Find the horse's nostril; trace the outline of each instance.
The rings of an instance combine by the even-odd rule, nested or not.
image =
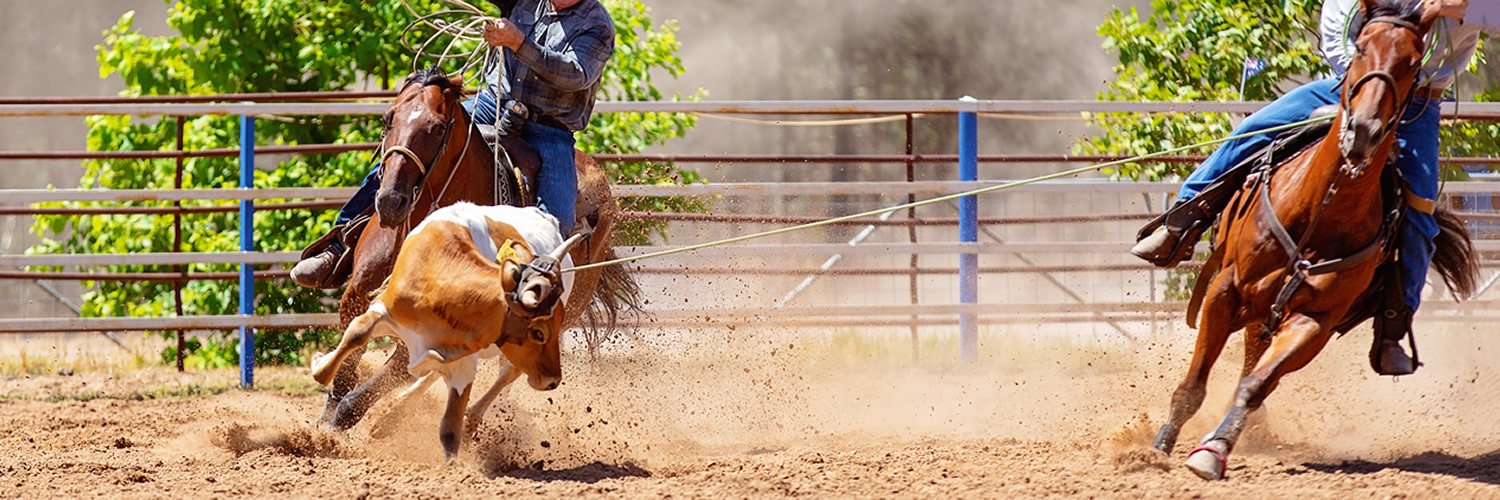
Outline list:
[[[552,390],[557,388],[558,387],[558,383],[557,382],[553,382],[548,385],[548,390]]]

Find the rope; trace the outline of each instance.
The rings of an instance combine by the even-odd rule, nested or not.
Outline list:
[[[761,120],[706,113],[690,113],[706,119],[737,123],[742,123],[769,126],[794,127],[810,127],[855,125],[884,123],[904,120],[906,115],[896,115],[867,118],[803,121]],[[914,118],[925,117],[927,114],[915,113],[910,116]]]
[[[696,115],[701,118],[719,121],[767,126],[790,127],[815,127],[875,124],[901,121],[905,119],[906,114],[864,118],[800,121],[770,120],[761,120],[709,113],[684,113]],[[1123,113],[1096,114],[1092,116],[1046,116],[1023,114],[989,113],[976,113],[979,117],[991,119],[1029,121],[1101,121],[1126,120],[1164,116],[1183,113],[1178,111]],[[930,116],[928,113],[911,113],[912,118],[924,118]]]
[[[488,16],[481,10],[462,0],[440,0],[456,8],[424,15],[417,12],[411,5],[409,0],[402,0],[402,4],[416,19],[404,28],[399,38],[404,46],[413,53],[413,70],[419,69],[423,58],[434,59],[433,63],[438,65],[451,60],[463,60],[456,74],[465,75],[477,67],[482,70],[475,74],[474,79],[483,81],[492,61],[498,61],[499,49],[490,46],[483,41],[484,23],[499,20]],[[422,26],[431,27],[435,32],[414,46],[407,41],[407,34]],[[455,52],[460,42],[478,42],[473,51]],[[428,50],[446,36],[450,38],[439,53]],[[463,16],[453,21],[442,19],[449,16]]]
[[[1036,121],[1099,121],[1130,120],[1180,114],[1185,113],[1180,111],[1162,111],[1157,112],[1113,113],[1095,113],[1090,116],[1045,116],[1022,114],[990,113],[978,113],[978,117],[985,118],[1003,120]]]
[[[1054,179],[1076,175],[1101,169],[1202,147],[1270,132],[1285,130],[1322,121],[1332,120],[1335,116],[1327,116],[1259,130],[1166,150],[1064,171],[934,198],[819,221],[715,241],[573,267],[561,272],[570,272],[592,269],[682,253],[825,226],[852,220],[880,215],[888,212],[955,200],[966,197],[1009,189]]]

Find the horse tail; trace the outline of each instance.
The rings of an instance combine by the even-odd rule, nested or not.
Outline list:
[[[1477,255],[1469,236],[1465,223],[1454,213],[1440,206],[1433,214],[1440,229],[1434,240],[1435,249],[1431,264],[1431,268],[1437,271],[1457,298],[1468,298],[1475,292],[1480,278]]]
[[[591,354],[614,334],[622,316],[643,314],[642,303],[642,290],[635,277],[623,263],[602,267],[595,291],[583,319],[584,335]],[[616,260],[617,256],[615,249],[610,247],[602,261]]]

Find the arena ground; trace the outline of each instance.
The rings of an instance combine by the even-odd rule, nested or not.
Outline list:
[[[589,362],[583,353],[567,352],[567,380],[559,390],[541,394],[519,384],[510,390],[454,463],[444,463],[435,431],[441,403],[435,391],[401,403],[382,402],[361,425],[340,436],[313,426],[323,396],[301,368],[261,370],[256,391],[233,390],[235,371],[175,373],[167,370],[96,367],[69,375],[10,376],[0,380],[0,497],[36,498],[121,497],[428,497],[514,495],[553,497],[924,497],[999,498],[1044,496],[1267,498],[1500,498],[1500,398],[1496,398],[1498,338],[1463,325],[1423,336],[1424,369],[1397,381],[1372,376],[1364,364],[1367,331],[1334,341],[1314,366],[1287,379],[1232,456],[1228,481],[1203,482],[1179,466],[1191,436],[1201,435],[1217,420],[1238,363],[1232,346],[1217,371],[1209,402],[1170,459],[1146,448],[1184,366],[1191,339],[1106,348],[1039,338],[987,342],[979,365],[962,368],[941,360],[952,353],[929,352],[919,364],[907,360],[898,335],[714,330],[645,336]]]

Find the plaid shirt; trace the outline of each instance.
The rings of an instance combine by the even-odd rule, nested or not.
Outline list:
[[[503,70],[488,77],[501,103],[511,98],[520,101],[530,109],[533,121],[546,117],[576,132],[586,127],[590,118],[603,71],[614,50],[615,30],[612,18],[598,0],[584,0],[571,7],[554,12],[550,0],[492,0],[527,37],[517,51],[505,49]]]

